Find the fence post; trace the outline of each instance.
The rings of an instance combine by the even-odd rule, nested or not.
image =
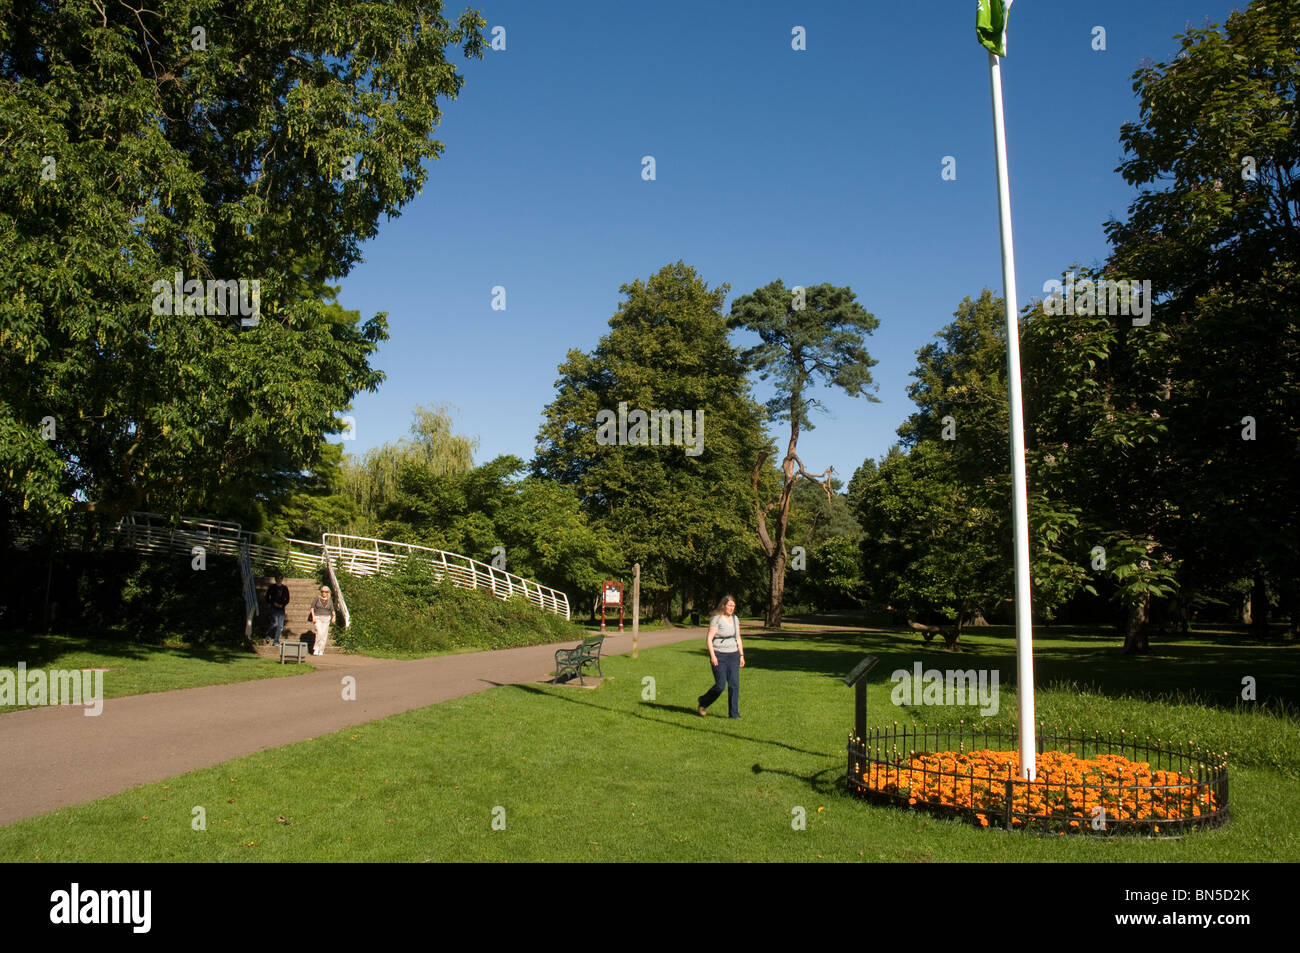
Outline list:
[[[634,660],[638,657],[639,617],[640,582],[640,565],[639,562],[633,564],[632,603],[632,633],[633,647],[632,656]]]

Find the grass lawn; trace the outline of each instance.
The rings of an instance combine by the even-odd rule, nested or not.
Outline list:
[[[1015,724],[1014,639],[996,627],[963,635],[964,653],[929,650],[913,635],[791,629],[774,636],[747,635],[740,721],[727,720],[725,697],[702,720],[694,701],[710,680],[702,648],[695,641],[602,660],[608,680],[597,689],[528,685],[508,686],[265,752],[0,829],[0,861],[356,861],[697,860],[806,861],[1262,861],[1300,858],[1300,730],[1296,715],[1297,649],[1229,634],[1164,642],[1140,660],[1117,656],[1113,635],[1084,631],[1040,630],[1038,715],[1048,726],[1116,729],[1229,750],[1231,823],[1174,840],[1048,836],[993,830],[854,800],[843,794],[844,746],[852,720],[852,693],[839,679],[866,653],[881,655],[869,691],[868,722],[980,720],[976,708],[901,708],[890,703],[890,673],[920,660],[925,667],[1000,669],[999,725]],[[1258,702],[1240,701],[1242,677],[1257,678]],[[193,830],[196,806],[204,808],[206,830]],[[793,829],[798,807],[806,814],[806,830]]]
[[[104,668],[104,698],[112,698],[184,688],[303,674],[315,669],[308,664],[282,665],[277,661],[260,657],[250,651],[202,646],[155,646],[55,634],[45,635],[9,633],[0,638],[0,669],[15,670],[19,662],[25,662],[27,669],[75,669]],[[31,706],[0,705],[0,713]]]

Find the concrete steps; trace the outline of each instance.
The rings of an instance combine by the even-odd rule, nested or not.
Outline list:
[[[317,597],[322,583],[315,578],[287,577],[282,582],[289,590],[290,597],[286,613],[284,637],[298,640],[305,632],[314,631],[313,625],[306,621],[311,602]],[[259,600],[259,613],[254,623],[254,636],[259,642],[268,629],[270,621],[270,607],[266,601],[266,590],[274,582],[273,577],[254,577]],[[341,620],[331,626],[329,643],[326,647],[326,653],[335,652],[335,630],[341,626]],[[336,615],[337,620],[337,597],[335,597]],[[278,658],[278,649],[275,654]]]

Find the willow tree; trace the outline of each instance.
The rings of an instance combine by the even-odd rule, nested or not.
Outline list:
[[[477,439],[453,433],[450,405],[440,404],[432,407],[417,406],[413,409],[409,437],[373,448],[360,457],[349,455],[342,462],[341,484],[344,492],[358,505],[368,529],[372,529],[381,512],[397,495],[403,469],[410,463],[419,464],[432,478],[467,474],[473,467],[473,455],[480,443]]]
[[[870,368],[876,363],[868,354],[862,337],[877,328],[879,321],[859,304],[850,288],[827,284],[787,289],[780,279],[734,301],[729,326],[757,332],[762,342],[744,353],[745,362],[764,379],[775,377],[776,395],[765,405],[772,420],[789,424],[787,447],[780,466],[782,477],[776,496],[765,499],[762,493],[763,475],[771,455],[770,448],[760,452],[752,469],[751,484],[759,540],[768,561],[770,589],[765,624],[776,628],[781,625],[787,557],[786,538],[795,484],[802,478],[820,485],[829,498],[832,494],[831,467],[819,474],[810,473],[796,452],[800,433],[814,428],[808,412],[820,403],[811,395],[818,383],[840,388],[848,394],[876,401]]]

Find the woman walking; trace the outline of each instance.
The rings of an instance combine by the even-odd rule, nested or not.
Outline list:
[[[331,589],[327,586],[322,586],[319,595],[311,604],[307,621],[313,622],[316,629],[316,638],[313,651],[314,655],[323,655],[328,636],[330,624],[334,621],[335,615],[331,597]]]
[[[734,597],[726,594],[720,601],[711,619],[706,640],[715,683],[698,701],[699,715],[706,716],[708,707],[722,694],[724,687],[728,690],[729,717],[738,719],[739,669],[745,666],[744,655]]]

